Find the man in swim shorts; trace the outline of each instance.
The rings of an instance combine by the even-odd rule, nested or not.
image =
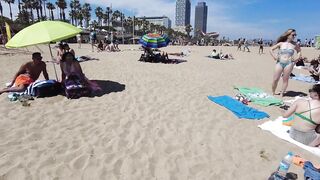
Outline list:
[[[47,74],[46,66],[45,62],[42,61],[42,57],[40,53],[38,52],[37,52],[32,54],[32,61],[25,63],[27,64],[22,65],[18,71],[15,75],[9,87],[5,88],[2,90],[0,90],[0,95],[5,92],[22,92],[26,90],[29,85],[39,78],[39,77],[42,72],[44,77],[47,81],[49,79],[48,72]]]

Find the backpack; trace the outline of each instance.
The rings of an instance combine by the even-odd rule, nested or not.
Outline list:
[[[30,85],[28,87],[25,93],[25,94],[40,98],[46,97],[50,97],[59,95],[62,91],[62,88],[61,83],[58,82],[54,80],[39,80],[37,81],[36,81]]]
[[[89,96],[91,93],[90,89],[85,84],[85,82],[84,82],[80,79],[78,75],[70,75],[65,81],[65,94],[68,99],[77,99],[81,97]]]

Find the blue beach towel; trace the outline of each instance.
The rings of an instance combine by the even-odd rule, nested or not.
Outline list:
[[[234,99],[229,96],[220,96],[218,97],[208,96],[209,100],[210,100],[228,109],[234,113],[238,118],[253,119],[260,119],[267,118],[270,116],[266,113],[261,111],[259,111],[253,108],[249,107]]]
[[[315,84],[320,82],[316,81],[315,80],[313,77],[310,76],[298,75],[293,76],[295,77],[291,77],[291,79],[299,81],[303,81],[303,82]]]

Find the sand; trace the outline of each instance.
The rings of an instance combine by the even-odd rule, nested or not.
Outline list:
[[[98,80],[103,86],[103,95],[99,97],[70,100],[62,96],[47,98],[40,98],[32,101],[29,107],[22,106],[19,102],[10,102],[5,95],[0,95],[0,180],[12,179],[61,180],[97,179],[108,180],[193,180],[234,179],[266,179],[277,167],[281,159],[290,151],[314,162],[319,162],[319,158],[294,145],[279,139],[268,132],[260,130],[257,126],[270,119],[258,120],[237,119],[232,113],[208,100],[207,95],[228,95],[233,96],[237,93],[232,87],[236,85],[261,88],[270,93],[274,63],[269,54],[257,55],[258,48],[253,48],[251,53],[237,52],[235,47],[221,47],[224,52],[232,53],[236,59],[231,61],[215,61],[206,57],[214,47],[172,47],[162,48],[168,52],[176,52],[190,48],[191,56],[180,58],[188,61],[180,64],[157,64],[138,62],[141,52],[137,50],[139,46],[120,46],[123,52],[107,53],[92,53],[89,46],[85,45],[79,50],[74,43],[73,47],[78,55],[89,55],[100,60],[80,63],[88,79]],[[2,87],[9,82],[21,64],[29,60],[32,53],[25,50],[6,50],[2,48],[0,52],[0,83]],[[291,79],[288,90],[307,93],[309,85]],[[251,105],[270,114],[273,120],[282,114],[278,107],[263,107]],[[303,55],[312,58],[317,56],[319,52],[311,48],[302,48]],[[293,166],[290,171],[299,174],[299,179],[303,179],[303,169]],[[43,51],[44,60],[49,60],[49,50],[44,46],[39,46]],[[47,67],[51,78],[55,78],[52,64],[48,62]],[[37,48],[27,48],[31,51],[37,51]]]

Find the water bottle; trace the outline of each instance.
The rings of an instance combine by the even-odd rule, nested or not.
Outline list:
[[[281,161],[275,176],[275,179],[285,178],[287,174],[293,159],[293,154],[292,152],[288,152],[288,154],[281,160],[283,161]]]

